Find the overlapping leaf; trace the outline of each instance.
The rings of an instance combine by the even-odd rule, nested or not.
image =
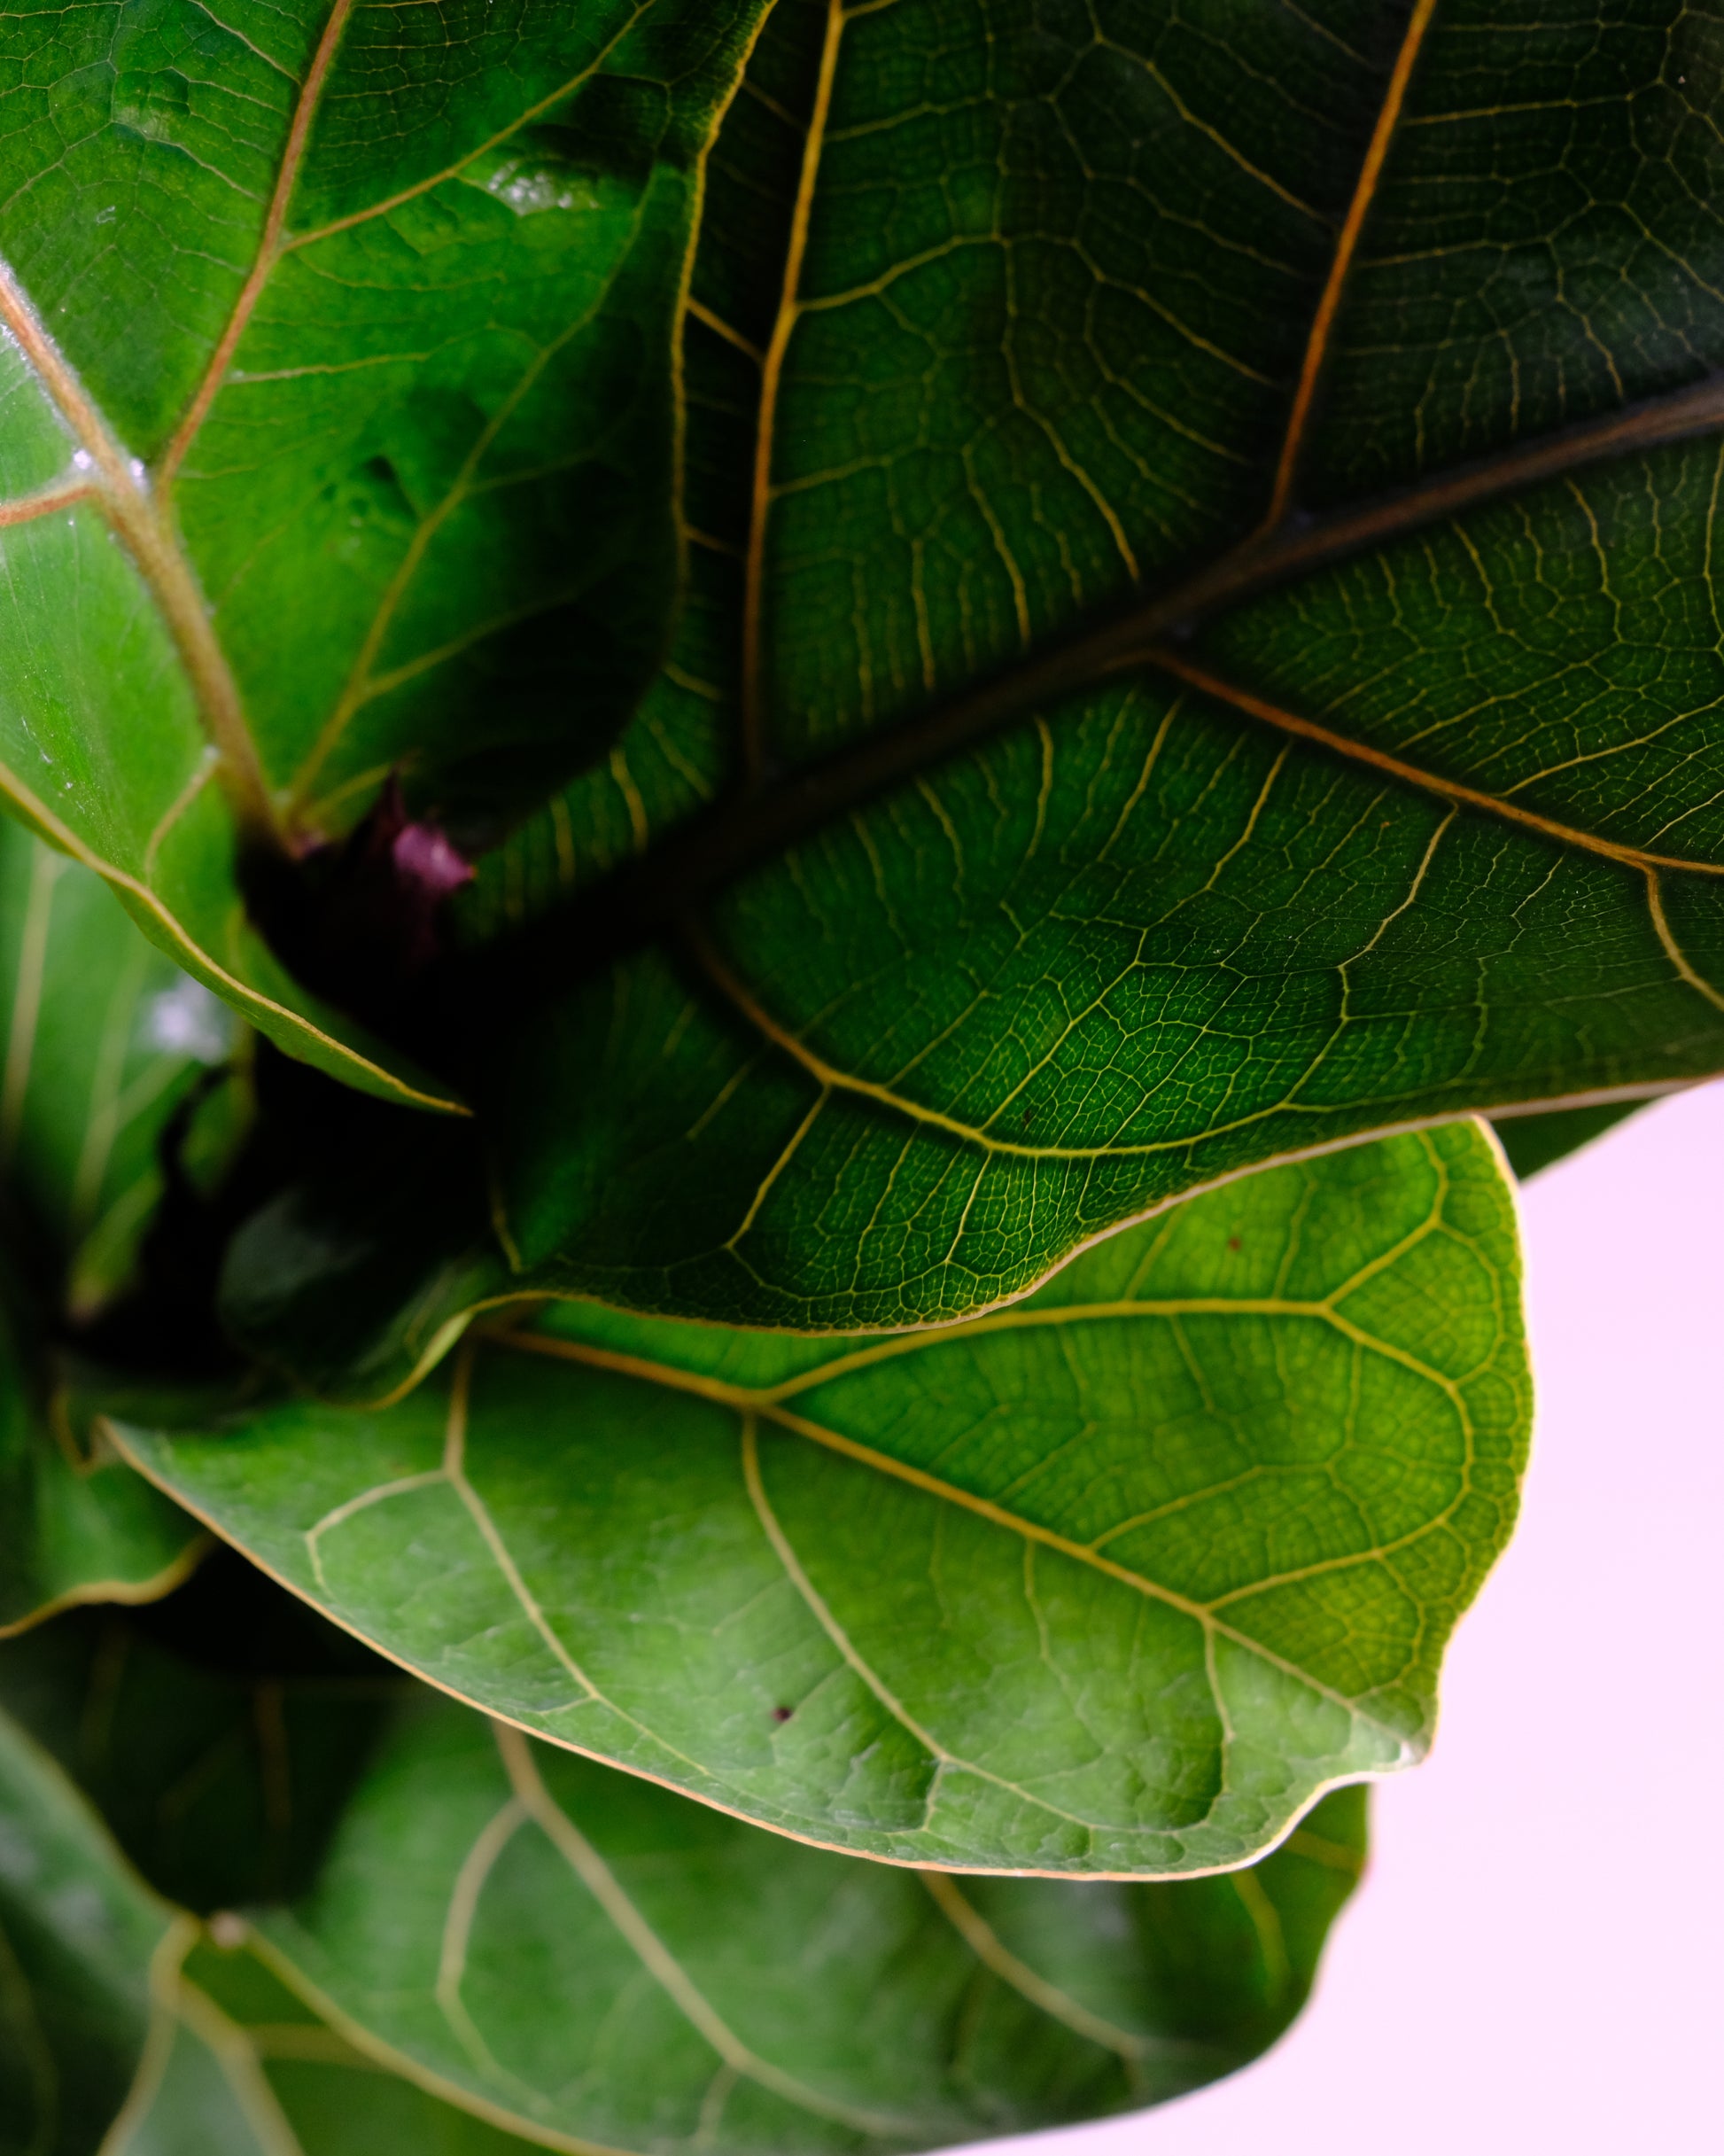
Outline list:
[[[797,1849],[664,1790],[543,1747],[408,1683],[307,1673],[329,1651],[274,1589],[238,1597],[221,1637],[208,1627],[209,1575],[190,1594],[178,1631],[198,1654],[300,1662],[275,1677],[195,1666],[120,1617],[81,1617],[0,1650],[0,1694],[94,1791],[156,1886],[167,1875],[201,1907],[217,1887],[266,1875],[273,1829],[342,1762],[355,1783],[329,1847],[249,1917],[214,1919],[221,1949],[177,1934],[158,1961],[156,2028],[132,2146],[196,2151],[194,2098],[231,2137],[220,2150],[301,2148],[307,2156],[434,2146],[476,2152],[517,2144],[653,2152],[695,2138],[723,2156],[915,2148],[1151,2105],[1228,2073],[1271,2042],[1300,2008],[1330,1923],[1350,1891],[1363,1854],[1364,1792],[1338,1791],[1252,1871],[1169,1885],[952,1880]],[[220,1785],[232,1819],[212,1839],[189,1816]],[[167,1725],[167,1742],[135,1743],[150,1719]],[[113,1745],[92,1750],[91,1724],[113,1724]]]
[[[142,1886],[72,1786],[12,1720],[0,1714],[0,2151],[16,2156],[334,2156],[435,2147],[454,2156],[501,2156],[529,2145],[385,2074],[326,2028],[249,1956],[220,1953],[199,1939],[199,1926]]]
[[[749,5],[611,0],[576,9],[511,0],[400,7],[345,0],[210,11],[174,0],[159,9],[23,7],[0,33],[0,549],[4,560],[0,787],[26,820],[109,877],[151,936],[289,1049],[390,1097],[447,1107],[452,1094],[295,985],[248,922],[236,881],[236,848],[294,849],[350,823],[391,766],[406,768],[421,799],[481,825],[539,799],[614,732],[656,656],[675,579],[672,325],[705,142],[751,22]]]
[[[1325,1785],[1409,1762],[1426,1742],[1441,1644],[1510,1528],[1528,1414],[1510,1200],[1489,1139],[1459,1124],[1250,1177],[1099,1245],[1013,1310],[959,1327],[846,1343],[680,1325],[578,1304],[553,1306],[534,1331],[480,1337],[399,1406],[361,1413],[296,1401],[217,1436],[118,1433],[128,1457],[276,1576],[408,1667],[501,1716],[796,1835],[907,1863],[1060,1872],[1172,1873],[1243,1862],[1272,1843]]]
[[[115,1459],[87,1447],[57,1399],[42,1336],[55,1322],[89,1315],[130,1282],[138,1248],[163,1187],[156,1148],[166,1126],[206,1071],[233,1053],[237,1028],[222,1005],[144,942],[95,876],[7,822],[0,826],[0,1021],[5,1045],[0,1094],[0,1631],[73,1600],[141,1598],[163,1592],[183,1574],[201,1539],[195,1523]]]
[[[805,1851],[438,1702],[402,1720],[351,1810],[317,1892],[290,1911],[259,1919],[258,1946],[273,1968],[346,2029],[364,2032],[415,2072],[559,2146],[656,2150],[695,2139],[723,2156],[920,2148],[1071,2121],[1165,2100],[1233,2069],[1272,2040],[1301,2003],[1324,1932],[1355,1877],[1363,1849],[1363,1792],[1338,1792],[1283,1849],[1251,1872],[1160,1887],[1021,1880],[954,1881]]]
[[[471,930],[481,939],[564,894],[521,954],[516,1013],[482,1076],[504,1234],[523,1283],[730,1322],[835,1327],[944,1320],[1021,1291],[1082,1241],[1193,1185],[1323,1141],[1472,1108],[1657,1089],[1724,1061],[1720,668],[1712,570],[1724,332],[1718,24],[1679,5],[1503,18],[1482,0],[1254,11],[1200,22],[1154,0],[1083,8],[1005,0],[778,1],[714,152],[687,332],[691,581],[677,653],[612,756],[491,866]],[[599,961],[694,907],[703,925],[648,953]]]

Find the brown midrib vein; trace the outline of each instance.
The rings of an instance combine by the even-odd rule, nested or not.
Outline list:
[[[237,688],[191,568],[148,489],[47,330],[8,265],[0,261],[0,315],[89,459],[95,476],[90,492],[149,586],[180,655],[207,731],[221,758],[221,774],[248,841],[275,852],[283,843],[266,782]]]
[[[783,362],[798,315],[801,277],[845,18],[844,0],[827,0],[827,19],[819,71],[803,151],[773,325],[760,360],[761,379],[752,468],[749,534],[745,559],[741,672],[741,757],[744,783],[752,788],[759,783],[765,753],[762,672],[766,528],[772,503],[772,468],[776,436],[776,410]]]
[[[1144,667],[1206,618],[1375,545],[1388,542],[1510,493],[1614,458],[1724,427],[1724,375],[1504,454],[1323,517],[1287,519],[1276,531],[1247,539],[1180,584],[1052,642],[1037,655],[706,811],[664,837],[642,858],[624,865],[484,954],[485,975],[493,977],[506,948],[547,978],[593,970],[682,918],[741,875],[904,782],[1061,700]]]
[[[1351,201],[1343,222],[1309,336],[1263,525],[1265,531],[1280,525],[1293,501],[1295,479],[1309,423],[1330,351],[1332,331],[1363,230],[1377,191],[1421,46],[1435,11],[1436,0],[1415,0],[1387,83]]]
[[[1145,662],[1202,693],[1264,723],[1365,764],[1394,779],[1513,822],[1559,843],[1588,851],[1636,869],[1680,871],[1709,876],[1724,875],[1724,863],[1662,855],[1611,840],[1524,807],[1519,803],[1424,767],[1326,727],[1261,697],[1165,645],[1145,652]]]
[[[157,463],[158,483],[165,498],[171,490],[175,475],[224,381],[233,356],[282,252],[286,215],[322,93],[354,0],[334,0],[296,104],[252,267],[188,408]]]

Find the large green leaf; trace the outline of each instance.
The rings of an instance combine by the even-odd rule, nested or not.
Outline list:
[[[350,823],[390,767],[403,767],[420,802],[481,824],[540,800],[614,733],[656,656],[676,580],[674,331],[705,144],[751,23],[750,0],[460,0],[402,7],[375,0],[241,1],[218,17],[190,0],[66,9],[31,0],[0,31],[0,389],[1,790],[27,821],[107,876],[151,937],[289,1050],[388,1097],[447,1108],[454,1096],[293,983],[246,920],[236,878],[237,848],[288,854]]]
[[[359,2046],[555,2146],[655,2152],[695,2143],[719,2156],[815,2156],[815,2152],[912,2149],[1058,2123],[1163,2101],[1232,2070],[1272,2042],[1302,2004],[1327,1927],[1350,1889],[1363,1852],[1364,1793],[1339,1791],[1275,1854],[1251,1871],[1166,1886],[966,1880],[864,1864],[785,1843],[670,1794],[430,1701],[401,1717],[347,1815],[316,1892],[287,1911],[260,1916],[252,1936],[271,1967]]]
[[[388,1654],[497,1715],[800,1837],[908,1863],[1060,1872],[1174,1873],[1240,1863],[1270,1845],[1324,1786],[1411,1762],[1427,1742],[1441,1646],[1511,1527],[1528,1418],[1511,1200],[1488,1135],[1459,1124],[1250,1177],[1099,1245],[1013,1310],[958,1327],[850,1342],[723,1331],[578,1304],[553,1306],[535,1330],[472,1337],[452,1366],[392,1408],[354,1413],[296,1401],[218,1435],[116,1432],[128,1458],[281,1580]]]
[[[944,1320],[1021,1292],[1083,1241],[1197,1184],[1354,1134],[1476,1109],[1654,1091],[1724,1063],[1720,660],[1710,572],[1724,393],[1724,152],[1714,126],[1724,30],[1675,0],[1510,12],[1478,0],[1184,12],[1167,0],[777,1],[712,157],[685,341],[691,575],[676,651],[613,753],[489,865],[470,922],[488,1018],[470,1024],[504,1236],[521,1284],[720,1320],[819,1328]]]
[[[98,879],[7,821],[0,821],[0,1028],[4,1060],[0,1086],[0,1632],[73,1601],[148,1599],[182,1578],[203,1539],[195,1523],[105,1452],[82,1444],[47,1366],[43,1335],[59,1321],[89,1318],[131,1282],[140,1243],[163,1188],[157,1147],[167,1125],[207,1070],[235,1053],[238,1029],[225,1007],[143,939]]]
[[[77,1618],[0,1649],[0,1698],[71,1767],[158,1887],[171,1880],[206,1908],[217,1887],[266,1881],[269,1906],[214,1918],[214,1946],[181,1929],[157,1966],[155,2059],[129,2150],[203,2151],[215,2118],[232,2137],[211,2150],[289,2150],[288,2121],[306,2155],[513,2146],[513,2129],[547,2146],[658,2152],[697,2135],[714,2151],[798,2156],[817,2149],[908,2148],[1157,2103],[1234,2069],[1277,2035],[1301,2004],[1328,1928],[1363,1857],[1364,1792],[1338,1791],[1252,1871],[1168,1885],[951,1880],[797,1849],[664,1790],[529,1741],[384,1670],[384,1685],[309,1670],[331,1652],[312,1618],[273,1588],[229,1592],[220,1628],[205,1576],[189,1594],[142,1617]],[[333,1765],[353,1785],[330,1847],[290,1879],[274,1861],[281,1821],[327,1783]],[[185,1656],[255,1662],[249,1681]],[[153,1638],[177,1613],[175,1650]]]

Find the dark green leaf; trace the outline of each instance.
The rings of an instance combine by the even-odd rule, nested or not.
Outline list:
[[[1477,1125],[1454,1125],[1246,1179],[1099,1245],[1013,1309],[959,1327],[857,1342],[729,1332],[572,1304],[552,1307],[536,1331],[474,1337],[443,1373],[393,1408],[359,1413],[296,1401],[221,1436],[119,1434],[128,1458],[276,1576],[407,1666],[501,1716],[796,1835],[903,1861],[1058,1872],[1171,1873],[1242,1862],[1270,1846],[1326,1784],[1411,1762],[1427,1741],[1441,1645],[1511,1527],[1528,1413],[1511,1203],[1491,1140]]]
[[[5,1075],[0,1100],[0,1164],[16,1232],[34,1246],[29,1257],[55,1275],[50,1297],[71,1319],[86,1319],[131,1281],[138,1245],[163,1188],[158,1148],[164,1129],[205,1072],[244,1055],[243,1031],[226,1007],[144,941],[97,877],[7,821],[0,821],[0,1022],[5,1029]]]
[[[751,23],[750,0],[461,0],[403,8],[377,0],[239,0],[219,17],[187,0],[143,9],[113,1],[73,11],[27,4],[0,32],[0,272],[4,697],[0,703],[0,787],[27,821],[109,878],[151,937],[289,1050],[388,1097],[448,1108],[454,1096],[294,984],[244,915],[236,848],[286,855],[349,825],[391,766],[405,767],[419,800],[479,829],[540,800],[614,735],[656,658],[675,586],[674,326],[704,149]]]
[[[309,1613],[288,1605],[299,1625],[283,1627],[274,1609],[284,1598],[232,1558],[224,1555],[171,1602],[143,1615],[84,1611],[0,1646],[0,1703],[49,1749],[97,1804],[126,1855],[157,1892],[198,1913],[299,1892],[308,1884],[386,1711],[407,1681],[332,1630],[333,1652]]]
[[[247,2101],[249,2137],[215,2143],[211,2156],[522,2156],[542,2141],[527,2142],[382,2067],[376,2057],[359,2051],[322,2022],[246,1949],[200,1943],[187,1963],[185,1989],[237,2094]],[[190,2144],[167,2136],[172,2156],[191,2156]],[[178,2117],[165,2123],[182,2134],[189,2122]]]
[[[1508,1162],[1519,1179],[1524,1180],[1600,1136],[1637,1109],[1641,1104],[1630,1101],[1501,1118],[1495,1126]]]
[[[142,1887],[71,1785],[12,1722],[0,1714],[0,2156],[356,2156],[436,2149],[452,2156],[501,2156],[527,2145],[383,2073],[320,2025],[249,1956],[223,1955],[199,1942],[199,1927]],[[1357,1852],[1356,1837],[1335,1859]]]
[[[82,1452],[55,1403],[43,1398],[33,1358],[23,1352],[4,1312],[0,1311],[0,1638],[72,1604],[144,1601],[166,1593],[182,1580],[197,1559],[205,1539],[197,1522],[109,1453]]]
[[[97,1822],[52,1763],[5,1717],[0,1715],[0,2151],[6,2156],[93,2156],[133,2085],[151,2035],[152,1978],[171,1971],[194,1928],[148,1893],[120,1860]]]
[[[891,8],[778,0],[713,154],[685,341],[693,558],[677,650],[617,748],[488,868],[470,924],[480,944],[563,895],[516,951],[501,1035],[473,1093],[490,1125],[501,1225],[522,1284],[722,1321],[834,1327],[945,1320],[1024,1290],[1080,1243],[1193,1186],[1320,1143],[1472,1109],[1658,1088],[1724,1062],[1723,663],[1710,586],[1724,339],[1720,26],[1678,4],[1510,12],[1477,0],[1187,13],[1160,0],[902,0]],[[627,954],[696,907],[700,931]]]
[[[8,821],[0,821],[0,1035],[6,1044],[0,1087],[0,1633],[72,1601],[148,1599],[182,1578],[203,1539],[194,1522],[74,1428],[46,1362],[43,1335],[58,1322],[88,1319],[132,1281],[140,1242],[163,1188],[157,1148],[165,1128],[206,1070],[234,1053],[239,1030],[225,1007],[144,941],[97,878]]]

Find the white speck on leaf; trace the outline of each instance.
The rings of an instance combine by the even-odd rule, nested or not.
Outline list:
[[[188,977],[182,977],[173,986],[151,998],[141,1011],[140,1033],[144,1045],[158,1052],[187,1055],[208,1065],[220,1062],[229,1053],[232,1042],[232,1023],[225,1006],[207,989]]]

